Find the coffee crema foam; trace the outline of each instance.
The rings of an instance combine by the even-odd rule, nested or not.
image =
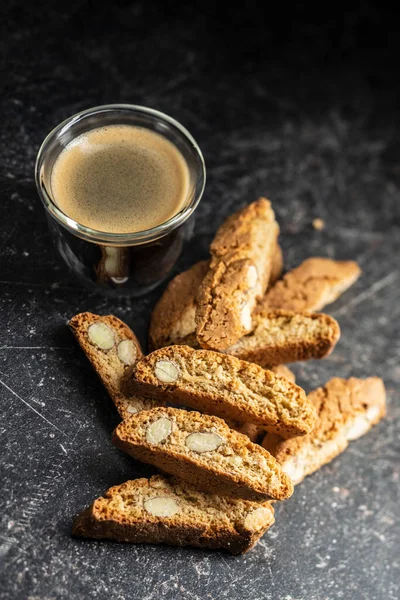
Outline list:
[[[50,184],[55,203],[66,215],[81,224],[96,230],[113,233],[132,233],[152,228],[169,220],[183,208],[189,192],[190,178],[188,166],[183,156],[174,144],[161,135],[145,128],[127,125],[111,125],[91,130],[79,136],[70,142],[56,159],[52,172]]]

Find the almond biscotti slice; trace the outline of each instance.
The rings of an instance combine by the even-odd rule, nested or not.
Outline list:
[[[209,260],[204,260],[197,263],[171,280],[154,309],[152,313],[149,334],[149,346],[151,350],[174,344],[184,344],[193,347],[199,347],[195,333],[195,301],[200,286],[208,270]],[[281,275],[283,267],[283,261],[282,250],[277,242],[273,254],[271,273],[269,285],[273,284]]]
[[[314,257],[306,260],[296,268],[289,272],[269,290],[257,307],[257,312],[264,312],[279,309],[298,311],[318,311],[327,305],[333,302],[353,284],[361,274],[361,270],[357,263],[352,261],[337,261],[326,258]]]
[[[143,355],[140,344],[132,330],[118,318],[112,315],[101,316],[88,312],[75,315],[68,323],[74,335],[108,392],[122,418],[144,409],[149,409],[161,403],[132,394],[125,394],[121,389],[121,385],[126,369],[136,363]]]
[[[223,350],[235,343],[240,337],[252,330],[252,314],[257,301],[265,294],[271,274],[273,257],[279,231],[270,202],[264,198],[260,199],[231,216],[220,227],[210,247],[211,259],[209,269],[199,289],[196,301],[196,336],[200,346],[208,349]]]
[[[132,480],[107,490],[104,496],[97,499],[83,512],[77,518],[73,527],[73,535],[99,539],[109,539],[121,542],[161,544],[162,543],[178,546],[190,546],[213,549],[224,549],[234,555],[244,553],[251,549],[259,539],[274,523],[274,510],[269,502],[261,503],[204,493],[175,478],[168,478],[161,475],[156,475],[148,479],[143,478]]]
[[[243,337],[234,345],[227,349],[226,353],[246,361],[253,362],[266,368],[283,363],[314,359],[320,359],[329,355],[332,351],[340,337],[340,330],[339,325],[333,317],[320,313],[296,312],[279,310],[257,315],[254,319],[255,329],[251,334]]]
[[[189,347],[177,345],[157,350],[138,362],[126,382],[127,388],[136,393],[162,399],[173,404],[181,404],[228,419],[259,424],[269,431],[273,431],[285,437],[303,435],[311,431],[315,423],[316,416],[314,408],[302,389],[284,377],[277,375],[254,364],[243,361],[231,356],[206,350],[196,350]]]
[[[386,401],[385,388],[382,380],[376,377],[372,377],[364,380],[355,378],[345,379],[335,378],[331,380],[323,387],[317,389],[309,394],[309,398],[313,403],[318,413],[318,419],[314,430],[306,436],[289,440],[284,440],[279,436],[269,433],[264,437],[263,445],[270,453],[274,455],[284,470],[291,478],[294,484],[301,482],[306,476],[314,472],[345,450],[349,441],[356,439],[368,432],[370,428],[384,417],[386,412]]]
[[[149,334],[149,345],[151,350],[174,344],[187,344],[191,346],[198,346],[195,334],[195,300],[199,287],[208,271],[209,261],[205,260],[197,263],[171,280],[154,309],[152,313]]]
[[[119,449],[140,460],[155,466],[165,472],[179,477],[199,489],[209,492],[257,500],[269,498],[282,499],[288,498],[292,492],[292,485],[288,476],[283,474],[280,467],[274,458],[260,446],[251,443],[247,437],[229,428],[223,420],[216,417],[174,408],[155,408],[149,411],[142,411],[120,423],[113,433],[113,442]]]

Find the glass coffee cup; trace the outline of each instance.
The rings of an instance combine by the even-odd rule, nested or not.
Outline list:
[[[201,200],[206,180],[205,163],[199,147],[189,132],[174,119],[158,111],[141,106],[122,104],[115,104],[96,107],[80,112],[58,125],[45,139],[38,153],[35,170],[36,183],[39,195],[45,207],[50,230],[60,254],[70,268],[86,285],[108,295],[127,296],[139,296],[154,288],[167,277],[180,255],[185,241],[189,239],[193,229],[193,222],[190,218]],[[94,229],[74,219],[62,210],[52,188],[52,175],[54,166],[62,151],[80,136],[88,132],[113,125],[128,125],[145,129],[158,134],[173,144],[185,161],[188,175],[188,183],[184,198],[177,212],[164,222],[142,231],[118,233]]]

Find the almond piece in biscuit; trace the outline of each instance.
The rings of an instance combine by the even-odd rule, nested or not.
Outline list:
[[[257,301],[263,296],[268,286],[272,271],[273,257],[279,231],[270,201],[261,198],[228,218],[219,229],[210,247],[211,258],[209,270],[200,286],[196,301],[196,336],[200,346],[208,349],[223,350],[235,343],[240,337],[252,330],[252,314]]]
[[[74,335],[108,392],[122,419],[141,410],[151,408],[161,403],[135,395],[125,394],[121,388],[122,381],[127,369],[132,366],[144,356],[138,340],[132,330],[118,318],[112,315],[101,316],[88,312],[75,315],[68,323]]]
[[[77,517],[73,529],[73,535],[97,539],[109,539],[121,542],[161,544],[162,543],[178,546],[190,546],[213,549],[224,549],[233,554],[245,553],[253,547],[257,541],[269,528],[274,522],[274,509],[268,501],[262,503],[205,493],[196,489],[179,479],[156,475],[148,479],[143,478],[130,481],[109,489],[104,496],[97,499],[83,512]]]
[[[296,268],[290,271],[269,290],[257,307],[258,312],[264,312],[278,309],[298,311],[319,311],[327,305],[333,302],[353,284],[361,274],[361,270],[357,263],[352,261],[337,261],[326,258],[314,257],[306,260]]]
[[[294,484],[301,482],[306,476],[316,471],[322,466],[332,460],[347,448],[349,441],[356,439],[368,432],[370,428],[384,417],[386,412],[386,398],[384,385],[382,379],[375,377],[371,377],[364,380],[355,378],[345,379],[335,378],[331,380],[323,387],[317,389],[308,395],[318,413],[317,423],[313,431],[309,434],[300,438],[285,440],[274,434],[268,433],[263,441],[263,445],[270,453],[274,455],[284,470],[291,478]]]
[[[127,389],[134,393],[164,400],[173,404],[182,404],[202,411],[206,413],[237,421],[254,423],[285,437],[303,435],[311,431],[315,423],[316,416],[314,408],[302,389],[285,378],[254,364],[243,361],[231,356],[206,350],[195,350],[187,346],[176,345],[155,351],[137,363],[134,370],[126,380]],[[164,375],[168,372],[168,382]],[[165,368],[170,363],[170,368]]]
[[[267,451],[249,441],[247,437],[229,428],[223,420],[213,416],[203,415],[195,411],[190,411],[174,408],[156,408],[149,411],[142,411],[120,423],[113,433],[113,443],[120,449],[137,459],[157,467],[167,473],[177,476],[198,488],[209,492],[251,499],[285,499],[291,495],[292,487],[289,477],[283,474],[280,467]],[[148,431],[161,421],[170,421],[171,425],[169,434],[159,442],[149,437]]]
[[[234,345],[227,349],[226,353],[246,361],[253,362],[266,368],[281,363],[294,362],[312,359],[320,359],[329,355],[332,351],[340,337],[340,330],[339,325],[333,317],[320,313],[295,312],[279,310],[257,315],[254,319],[255,329],[251,334],[243,337]]]

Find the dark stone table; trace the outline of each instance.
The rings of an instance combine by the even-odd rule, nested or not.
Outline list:
[[[2,41],[1,143],[0,308],[1,470],[0,595],[3,600],[113,599],[256,600],[399,599],[399,439],[400,273],[400,120],[397,58],[399,51],[393,16],[368,5],[356,12],[304,15],[298,7],[289,21],[250,1],[248,11],[207,9],[199,2],[192,5],[141,3],[116,2],[103,9],[97,3],[74,0],[57,13],[49,2],[32,4],[9,2]],[[202,146],[208,169],[208,185],[198,213],[193,237],[178,265],[179,271],[203,257],[217,227],[230,212],[264,194],[273,200],[280,226],[286,269],[313,255],[358,260],[364,276],[327,311],[339,320],[343,336],[330,359],[294,366],[300,382],[308,391],[334,376],[383,376],[388,390],[388,417],[365,437],[353,443],[344,454],[300,485],[291,499],[276,508],[276,524],[251,553],[237,558],[218,552],[76,540],[70,536],[71,524],[77,513],[110,486],[151,471],[113,448],[109,437],[118,420],[115,410],[65,325],[69,318],[79,311],[112,312],[128,322],[145,343],[149,315],[163,287],[139,300],[110,300],[85,291],[67,271],[53,249],[33,180],[34,159],[43,137],[63,118],[92,105],[121,101],[147,105],[165,111],[186,125]],[[318,217],[326,221],[324,231],[313,230],[312,221]]]

